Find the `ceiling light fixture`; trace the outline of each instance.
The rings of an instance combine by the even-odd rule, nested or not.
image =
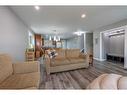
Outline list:
[[[50,42],[52,39],[51,35],[49,38]]]
[[[56,42],[61,40],[60,37],[59,35],[58,37],[58,32],[55,31],[57,30],[53,30],[55,34],[54,38],[54,42],[55,40]]]
[[[76,31],[78,32],[74,32],[74,34],[80,36],[86,32],[80,31]]]
[[[81,18],[85,18],[86,16],[87,15],[83,14],[82,13]]]
[[[39,6],[35,6],[35,9],[38,10],[41,8]]]

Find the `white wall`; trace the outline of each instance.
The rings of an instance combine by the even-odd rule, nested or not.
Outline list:
[[[82,35],[80,36],[74,37],[66,40],[67,44],[67,48],[70,49],[83,49],[84,47],[84,35]]]
[[[74,48],[78,48],[76,46],[77,40],[74,40],[78,38],[69,38],[71,39],[67,39],[67,48],[69,49]]]
[[[65,49],[67,48],[67,41],[65,40],[61,40],[62,42],[62,48]]]
[[[118,35],[114,36],[111,36],[109,39],[109,52],[108,53],[120,55],[124,56],[124,35]]]
[[[86,53],[87,52],[91,52],[93,49],[93,33],[86,33],[81,36],[76,37],[68,39],[67,42],[67,48],[74,48],[83,49],[84,47]]]
[[[6,53],[11,55],[15,62],[16,61],[24,61],[25,59],[25,50],[28,45],[28,29],[22,22],[8,7],[0,7],[0,53]]]
[[[102,33],[102,59],[105,60],[106,60],[106,54],[109,53],[109,38],[106,34],[105,36],[105,33]]]
[[[93,55],[95,59],[100,59],[100,32],[98,31],[94,32],[93,33]],[[97,39],[97,44],[95,40]]]
[[[93,50],[93,33],[86,33],[86,35],[85,40],[86,38],[85,42],[86,40],[85,45],[87,46],[85,46],[86,48],[86,52],[92,52]]]

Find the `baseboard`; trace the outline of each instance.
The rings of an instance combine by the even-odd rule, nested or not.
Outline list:
[[[127,67],[124,67],[125,70],[127,70]]]
[[[127,70],[127,68],[124,68],[124,70]]]
[[[100,59],[98,58],[92,58],[95,60],[100,61]]]
[[[105,59],[93,58],[94,60],[101,61],[106,61],[106,59]]]
[[[106,59],[100,59],[100,61],[106,61]]]

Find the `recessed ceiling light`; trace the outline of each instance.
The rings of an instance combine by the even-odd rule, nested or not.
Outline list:
[[[85,18],[86,16],[87,15],[83,14],[82,13],[81,18]]]
[[[39,6],[35,6],[35,9],[38,10],[41,8]]]

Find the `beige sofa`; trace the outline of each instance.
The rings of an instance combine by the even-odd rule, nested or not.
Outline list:
[[[15,63],[13,64],[12,60],[9,55],[5,54],[0,54],[0,89],[34,89],[38,88],[40,79],[40,71],[38,62],[31,62]]]
[[[92,83],[88,85],[87,89],[116,89],[114,90],[119,89],[127,89],[127,77],[121,76],[123,75],[111,74],[102,74],[102,75],[95,79]]]
[[[80,50],[78,49],[63,49],[55,51],[59,54],[54,58],[56,59],[50,59],[48,55],[45,55],[46,58],[45,61],[46,70],[47,74],[54,73],[54,72],[58,72],[70,70],[82,68],[87,68],[89,65],[89,61],[88,63],[89,59],[89,56],[84,54],[80,53]]]

